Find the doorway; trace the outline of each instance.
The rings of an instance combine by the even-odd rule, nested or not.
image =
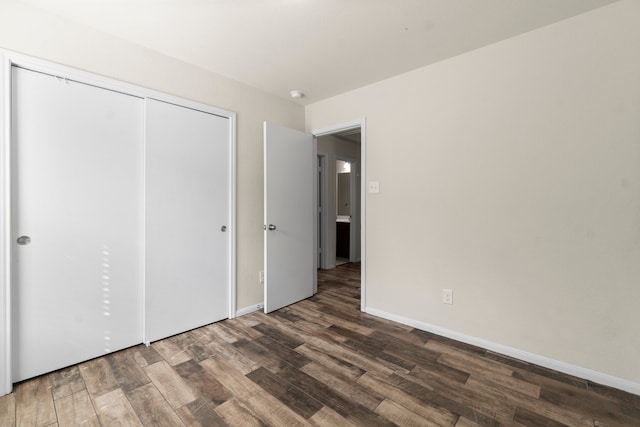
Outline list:
[[[312,132],[317,141],[318,169],[318,222],[317,226],[318,246],[318,267],[322,270],[333,270],[339,265],[360,262],[361,302],[361,310],[365,310],[365,258],[364,253],[365,229],[364,225],[365,201],[363,188],[364,178],[364,155],[365,151],[364,128],[364,120],[318,130]]]

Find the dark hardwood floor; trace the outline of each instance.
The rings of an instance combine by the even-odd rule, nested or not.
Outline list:
[[[223,321],[153,343],[151,347],[137,346],[17,384],[14,393],[0,398],[0,426],[75,426],[79,425],[216,426],[286,426],[307,425],[330,426],[566,426],[640,426],[640,396],[628,394],[385,320],[359,312],[359,264],[346,264],[334,270],[319,272],[318,295],[268,315],[255,313],[231,320]]]

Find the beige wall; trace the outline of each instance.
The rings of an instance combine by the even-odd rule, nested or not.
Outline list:
[[[631,381],[640,384],[640,347],[637,334],[640,323],[640,41],[640,1],[628,0],[381,82],[306,107],[306,128],[316,129],[366,116],[367,180],[380,180],[380,194],[367,194],[366,265],[368,307]],[[441,303],[441,288],[454,290],[454,305]]]
[[[237,264],[238,268],[237,285],[237,308],[243,308],[263,301],[263,289],[259,281],[258,271],[263,270],[263,174],[262,122],[266,120],[297,129],[304,129],[304,108],[291,102],[262,92],[220,76],[106,35],[31,7],[4,0],[0,16],[0,47],[77,68],[225,109],[237,112]]]

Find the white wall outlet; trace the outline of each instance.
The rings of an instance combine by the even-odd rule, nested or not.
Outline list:
[[[368,192],[371,193],[379,193],[380,191],[379,186],[379,182],[377,181],[370,181],[368,184]]]
[[[446,304],[452,305],[453,303],[453,291],[450,289],[442,289],[442,302]]]
[[[259,283],[264,284],[265,279],[264,276],[264,271],[259,271]]]

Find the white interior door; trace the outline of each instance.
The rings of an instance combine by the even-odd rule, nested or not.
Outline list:
[[[146,152],[146,194],[145,341],[150,342],[229,317],[230,234],[229,225],[230,185],[230,127],[228,118],[189,108],[149,99],[147,103]]]
[[[309,134],[268,123],[264,126],[265,240],[265,280],[264,311],[270,312],[313,295],[315,282],[315,255],[316,205],[315,200],[316,156],[313,137]]]
[[[15,382],[142,342],[142,203],[143,99],[15,67],[12,71],[12,199],[13,267],[12,288],[12,340],[13,378]]]

